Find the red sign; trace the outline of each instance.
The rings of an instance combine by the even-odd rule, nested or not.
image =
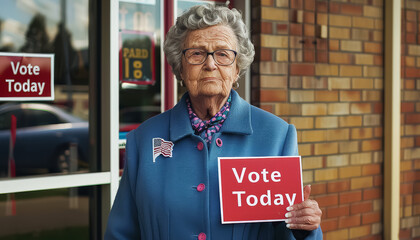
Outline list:
[[[44,100],[54,100],[54,77],[53,70],[54,54],[43,54],[9,53],[0,53],[0,101],[20,101],[35,100],[39,101]]]
[[[223,224],[232,223],[257,222],[280,221],[285,220],[286,208],[303,201],[302,175],[301,160],[300,156],[294,156],[292,157],[257,157],[235,158],[222,157],[218,159],[219,163],[219,185],[221,209],[222,221]]]

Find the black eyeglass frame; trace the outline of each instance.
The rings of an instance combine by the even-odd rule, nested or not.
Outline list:
[[[207,59],[209,55],[213,55],[212,56],[216,64],[222,66],[228,66],[233,64],[234,63],[237,56],[237,52],[235,50],[229,49],[219,49],[212,52],[206,52],[207,54],[203,61],[200,63],[190,63],[185,55],[186,51],[190,50],[191,49],[195,49],[205,51],[199,48],[188,48],[183,50],[182,49],[182,53],[185,58],[187,62],[188,63],[192,65],[200,65],[204,63]],[[219,51],[229,51],[233,52],[235,56],[234,55],[233,61],[229,64],[222,64],[218,63],[218,62],[214,57],[214,53]]]

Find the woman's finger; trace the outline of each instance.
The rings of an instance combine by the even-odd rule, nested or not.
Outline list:
[[[311,185],[306,185],[303,190],[304,196],[304,201],[308,199],[310,195],[311,191]]]

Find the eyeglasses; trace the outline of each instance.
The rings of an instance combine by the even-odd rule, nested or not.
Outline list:
[[[236,51],[228,49],[220,49],[213,52],[208,52],[202,49],[194,48],[187,48],[189,49],[184,49],[182,52],[186,60],[189,64],[195,65],[199,65],[203,63],[207,60],[208,56],[208,55],[212,55],[215,62],[219,65],[224,66],[231,65],[235,60],[237,53]]]

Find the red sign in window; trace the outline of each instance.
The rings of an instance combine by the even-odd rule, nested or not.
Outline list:
[[[54,100],[54,79],[53,68],[54,54],[36,54],[4,53],[0,53],[0,100],[6,101],[47,100]]]
[[[222,224],[233,223],[256,222],[279,221],[285,220],[286,208],[303,201],[302,175],[301,160],[300,156],[294,157],[260,157],[238,158],[231,158],[223,157],[218,159],[219,163],[219,180]]]

